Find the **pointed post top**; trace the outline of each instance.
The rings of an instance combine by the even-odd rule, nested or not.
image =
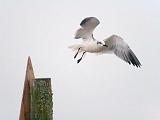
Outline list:
[[[31,80],[35,79],[33,67],[32,66],[31,57],[29,55],[27,63],[26,76],[26,80]]]
[[[23,94],[21,105],[19,120],[28,120],[29,116],[29,114],[28,114],[30,111],[30,95],[29,91],[30,93],[30,89],[29,82],[34,79],[35,79],[34,73],[31,60],[31,59],[30,55],[28,58],[26,72],[24,85]]]
[[[31,62],[31,58],[32,57],[28,56],[28,62]]]

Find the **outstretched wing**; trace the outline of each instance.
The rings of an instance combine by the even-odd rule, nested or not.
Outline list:
[[[136,56],[130,48],[127,43],[124,42],[122,38],[116,35],[112,35],[112,36],[104,40],[105,44],[108,45],[108,49],[114,52],[114,54],[123,60],[129,63],[130,64],[135,65],[133,66],[140,67],[141,65],[141,64]]]
[[[96,27],[100,22],[97,18],[93,17],[88,17],[83,20],[82,21],[80,24],[81,28],[78,29],[75,34],[75,39],[77,39],[81,38],[86,41],[87,40],[94,40],[93,36],[93,32]]]

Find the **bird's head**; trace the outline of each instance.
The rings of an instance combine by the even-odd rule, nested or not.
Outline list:
[[[97,41],[97,45],[104,46],[104,47],[108,47],[109,46],[105,44],[100,41]]]

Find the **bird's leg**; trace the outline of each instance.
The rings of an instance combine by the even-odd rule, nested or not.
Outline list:
[[[83,57],[86,52],[87,51],[84,51],[80,59],[77,60],[77,64],[78,63],[81,61]]]
[[[76,58],[79,52],[80,48],[81,49],[80,47],[74,57],[74,60]]]

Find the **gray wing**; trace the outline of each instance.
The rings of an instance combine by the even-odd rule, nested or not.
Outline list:
[[[78,29],[75,34],[75,39],[83,38],[81,39],[85,40],[94,40],[93,36],[93,32],[97,25],[100,23],[98,19],[94,17],[88,17],[83,20],[82,21],[80,24],[81,28]]]
[[[114,54],[120,58],[128,63],[133,65],[137,67],[140,67],[141,65],[141,64],[138,59],[134,53],[130,48],[127,43],[124,42],[122,38],[116,35],[112,35],[112,36],[104,40],[105,44],[108,45],[109,49],[114,52]]]

